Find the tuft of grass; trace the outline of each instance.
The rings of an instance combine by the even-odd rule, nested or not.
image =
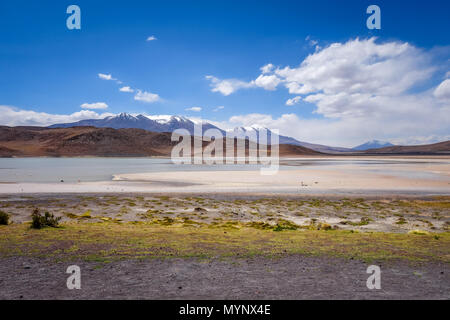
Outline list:
[[[273,229],[273,231],[280,232],[278,231],[289,230],[296,230],[300,227],[299,226],[292,222],[287,220],[281,219],[280,218],[277,222],[277,223]]]
[[[88,210],[84,212],[80,217],[80,218],[84,219],[88,219],[92,218],[91,213],[92,213],[91,210]]]
[[[0,225],[8,225],[9,223],[9,221],[10,215],[3,211],[0,211]]]
[[[358,226],[362,226],[367,225],[371,222],[369,221],[374,221],[370,218],[366,217],[362,217],[359,222],[345,221],[341,221],[340,224],[347,225]]]
[[[305,227],[306,229],[311,230],[326,230],[324,231],[332,230],[333,228],[331,225],[323,222],[317,222],[316,219],[311,219],[311,220],[310,224]]]
[[[77,215],[69,212],[65,212],[64,214],[67,215],[65,216],[71,219],[75,219],[79,218]]]
[[[409,234],[422,235],[430,235],[430,233],[426,231],[417,229],[415,230],[411,230],[407,233]]]
[[[248,227],[263,230],[267,230],[274,229],[274,226],[271,225],[267,223],[261,222],[250,222],[245,225],[248,226]],[[277,230],[280,231],[282,230]]]
[[[37,208],[35,208],[31,216],[32,218],[31,228],[36,229],[40,229],[46,227],[58,227],[61,217],[56,217],[52,214],[46,211],[44,215],[40,215],[40,210]]]

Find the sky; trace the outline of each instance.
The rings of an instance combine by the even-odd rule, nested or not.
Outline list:
[[[152,115],[182,115],[197,119],[204,119],[224,128],[257,125],[279,130],[283,134],[307,142],[349,147],[374,139],[400,144],[420,144],[450,140],[450,2],[445,0],[409,1],[352,0],[278,1],[261,0],[157,1],[22,1],[0,1],[0,125],[47,125],[59,122],[70,122],[125,112]],[[67,29],[67,6],[76,4],[81,10],[81,29]],[[366,21],[370,15],[366,12],[368,5],[377,5],[381,10],[381,29],[367,29]]]

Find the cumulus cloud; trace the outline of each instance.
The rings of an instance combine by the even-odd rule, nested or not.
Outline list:
[[[108,74],[98,73],[98,77],[103,80],[118,80],[114,78],[113,78],[111,74]]]
[[[320,117],[305,119],[296,118],[291,114],[273,120],[269,115],[249,116],[252,121],[260,121],[274,124],[282,133],[287,131],[296,138],[318,143],[345,145],[349,146],[370,139],[390,140],[395,139],[402,142],[421,141],[442,140],[450,135],[450,79],[446,80],[434,88],[432,82],[433,76],[444,67],[434,62],[433,53],[416,47],[406,42],[394,41],[380,43],[374,38],[368,39],[353,39],[343,43],[333,43],[327,47],[318,49],[307,57],[297,66],[287,66],[275,68],[272,64],[263,66],[259,77],[243,84],[237,79],[233,79],[234,86],[230,86],[226,92],[218,87],[224,83],[215,77],[212,88],[226,96],[239,89],[260,87],[266,90],[274,90],[283,85],[293,97],[287,100],[285,104],[291,106],[302,100],[315,106],[314,113]],[[248,121],[240,118],[233,118],[229,121],[240,119],[243,125]],[[288,118],[294,123],[285,123]],[[412,140],[411,133],[416,135]]]
[[[225,108],[224,106],[218,106],[212,110],[215,112],[219,111]]]
[[[427,53],[407,43],[398,42],[376,43],[375,38],[364,40],[357,39],[342,43],[335,43],[326,48],[308,56],[298,68],[284,67],[273,72],[282,79],[290,94],[306,95],[305,101],[315,103],[318,107],[317,112],[327,117],[334,117],[385,112],[395,107],[394,103],[401,97],[407,96],[410,89],[421,84],[430,78],[436,68],[430,64],[430,58]]]
[[[38,112],[30,110],[23,110],[15,107],[0,105],[0,124],[10,126],[47,126],[58,123],[67,123],[74,122],[86,119],[100,119],[105,117],[115,115],[111,113],[102,113],[100,114],[94,111],[88,110],[82,110],[68,115],[56,114],[51,114],[43,112]]]
[[[98,102],[94,103],[83,103],[81,106],[81,108],[86,109],[107,109],[108,107],[108,105],[106,103],[102,102]]]
[[[210,75],[205,78],[210,80],[211,90],[213,92],[218,92],[225,96],[227,96],[233,93],[238,90],[243,89],[254,88],[258,87],[263,88],[266,90],[275,90],[281,81],[276,75],[271,75],[261,74],[257,79],[247,82],[236,79],[220,79],[216,77]],[[263,72],[270,72],[270,68],[266,68],[266,66],[261,69],[264,69]]]
[[[252,85],[263,88],[266,90],[268,90],[272,91],[276,89],[278,85],[281,81],[276,75],[259,75],[257,79],[251,82]]]
[[[188,111],[199,112],[203,109],[200,107],[192,107],[191,108],[187,108],[184,110]]]
[[[152,35],[153,36],[149,36],[146,40],[147,41],[153,41],[158,39],[156,37]]]
[[[125,87],[121,87],[119,90],[120,92],[124,92],[131,93],[135,91],[131,88],[132,87],[127,86],[123,86]]]
[[[160,99],[159,95],[157,94],[152,93],[144,91],[138,90],[135,96],[134,95],[134,100],[143,102],[148,103],[153,103],[159,101]]]
[[[254,86],[252,83],[249,83],[235,79],[226,79],[222,80],[210,75],[209,75],[205,77],[207,78],[206,79],[210,80],[212,89],[210,90],[213,92],[218,92],[225,96],[227,96],[240,89],[245,88],[250,88]]]

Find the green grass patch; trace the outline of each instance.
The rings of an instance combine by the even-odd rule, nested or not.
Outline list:
[[[229,221],[215,224],[200,224],[187,220],[166,218],[150,222],[129,223],[109,220],[91,223],[65,223],[62,228],[29,229],[26,224],[15,224],[8,226],[0,226],[0,256],[32,256],[65,259],[105,260],[180,257],[248,257],[257,255],[276,257],[291,254],[344,257],[366,261],[400,259],[419,261],[435,261],[450,262],[450,233],[432,234],[418,233],[406,234],[380,233],[360,233],[342,230],[331,231],[303,229],[290,230],[285,222],[277,221],[283,232],[273,232],[274,227],[270,225]]]

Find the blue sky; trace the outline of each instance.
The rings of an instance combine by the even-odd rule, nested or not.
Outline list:
[[[371,132],[362,132],[359,137],[353,137],[358,129],[352,126],[356,114],[312,95],[329,90],[327,85],[318,85],[313,92],[294,94],[283,84],[290,79],[276,71],[288,67],[294,70],[307,58],[335,43],[346,44],[356,39],[366,40],[375,37],[377,46],[384,43],[407,44],[413,49],[412,55],[423,55],[423,59],[415,60],[405,67],[418,69],[423,78],[389,93],[374,87],[373,94],[385,98],[423,101],[448,77],[450,13],[450,2],[442,0],[414,1],[337,1],[333,0],[297,1],[94,1],[1,1],[0,9],[0,106],[46,114],[68,115],[85,110],[80,105],[104,102],[108,108],[92,110],[98,113],[111,113],[180,114],[212,120],[225,126],[248,125],[258,121],[268,125],[285,127],[280,129],[298,138],[324,143],[353,144],[370,137],[414,143],[405,139],[412,134],[401,134],[394,130],[383,131],[379,136],[372,136],[378,131],[375,123]],[[270,63],[274,65],[272,74],[283,81],[273,89],[256,85],[238,86],[227,94],[218,87],[226,79],[250,83],[263,74],[260,68]],[[333,138],[322,135],[316,139],[314,130],[296,132],[291,127],[296,123],[279,121],[285,115],[295,115],[306,129],[316,124],[325,130],[330,123],[341,125],[330,132]],[[445,139],[450,133],[450,125],[446,119],[432,130],[424,128],[415,139],[419,142]],[[381,8],[382,30],[369,30],[366,26],[366,7],[374,3]],[[81,9],[81,30],[67,30],[66,25],[66,7],[76,3]],[[439,101],[429,101],[441,112],[448,111],[447,86],[443,86]],[[159,95],[159,100],[151,103],[134,99],[138,91]],[[122,82],[102,80],[98,73],[109,75]],[[346,120],[352,135],[335,136],[344,131],[345,125]],[[296,78],[301,85],[318,84],[317,78],[304,83]],[[293,105],[286,105],[287,100],[298,96],[299,100]],[[119,88],[129,86],[135,92],[120,92]],[[2,124],[13,124],[11,118],[1,118]],[[216,84],[205,77],[209,75],[217,79]],[[193,107],[200,107],[202,111],[188,111]],[[146,41],[149,36],[157,37],[155,41]],[[398,125],[392,117],[392,126]]]

